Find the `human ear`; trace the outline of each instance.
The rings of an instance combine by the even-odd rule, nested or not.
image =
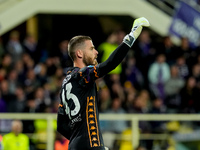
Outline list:
[[[78,50],[77,49],[76,54],[78,58],[82,58],[83,57],[83,53],[82,50]]]

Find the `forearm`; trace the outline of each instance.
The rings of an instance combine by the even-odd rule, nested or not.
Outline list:
[[[99,65],[99,70],[100,74],[99,76],[101,77],[105,75],[114,69],[120,64],[127,54],[129,50],[130,49],[128,45],[124,43],[123,43],[119,45],[116,49],[109,57],[107,60]]]
[[[150,25],[147,19],[143,17],[142,17],[135,20],[132,28],[130,33],[124,37],[123,42],[110,56],[107,60],[99,65],[99,77],[101,77],[105,75],[119,65],[126,55],[127,55],[128,51],[130,48],[134,43],[137,38],[140,34],[143,26],[147,26],[146,27]]]

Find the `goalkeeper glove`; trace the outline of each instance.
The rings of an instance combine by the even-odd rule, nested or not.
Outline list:
[[[150,26],[150,24],[148,20],[146,18],[142,17],[137,19],[136,19],[133,24],[133,26],[130,33],[124,37],[123,42],[127,44],[130,48],[131,47],[140,34],[144,25],[146,27]]]

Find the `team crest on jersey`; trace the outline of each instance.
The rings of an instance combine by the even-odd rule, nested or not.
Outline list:
[[[63,81],[62,86],[66,83],[71,79],[71,75],[67,75],[65,79]]]

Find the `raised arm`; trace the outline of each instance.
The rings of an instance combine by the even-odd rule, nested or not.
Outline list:
[[[150,26],[149,22],[146,18],[142,17],[137,19],[136,19],[133,24],[133,26],[130,33],[124,37],[123,41],[117,48],[109,57],[105,62],[99,64],[99,76],[101,77],[105,75],[119,65],[124,58],[135,41],[140,34],[144,25],[146,27]]]

